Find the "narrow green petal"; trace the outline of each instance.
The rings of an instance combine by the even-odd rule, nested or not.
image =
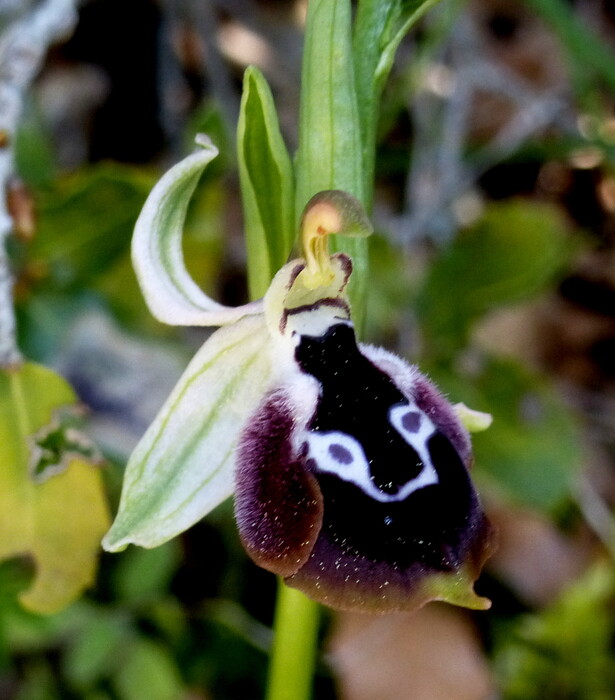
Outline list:
[[[251,298],[258,298],[265,293],[273,276],[287,261],[295,238],[294,213],[294,179],[292,163],[281,134],[272,94],[266,80],[257,68],[250,66],[245,70],[241,106],[238,127],[238,162],[244,213],[250,294]]]
[[[273,379],[273,366],[268,346],[270,340],[263,316],[246,318],[213,334],[193,359],[169,398],[133,453],[127,466],[119,512],[113,526],[102,543],[106,550],[117,551],[132,543],[147,547],[158,546],[195,523],[232,494],[234,483],[234,451],[241,429]]]
[[[493,418],[491,414],[471,409],[463,403],[456,403],[453,407],[459,419],[467,430],[472,433],[477,432],[481,432],[489,428],[493,422]]]
[[[382,91],[392,67],[397,50],[402,40],[430,8],[442,0],[367,0],[358,0],[354,24],[353,51],[357,99],[361,108],[358,115],[360,120],[363,154],[363,174],[366,194],[364,203],[369,211],[372,204],[376,146],[379,111]]]
[[[185,268],[182,250],[182,235],[188,204],[204,169],[219,152],[207,137],[200,134],[196,141],[202,148],[171,168],[159,181],[150,194],[136,223],[132,244],[133,265],[146,301],[151,312],[158,320],[171,325],[219,326],[234,322],[244,316],[259,313],[261,304],[253,303],[238,307],[227,307],[212,300],[198,287]]]

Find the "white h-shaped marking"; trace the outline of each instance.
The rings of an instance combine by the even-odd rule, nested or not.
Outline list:
[[[435,433],[435,426],[426,414],[408,402],[391,407],[388,418],[391,424],[404,439],[416,452],[423,465],[421,472],[402,486],[396,494],[386,494],[375,485],[363,448],[357,439],[341,431],[305,431],[302,437],[309,447],[307,457],[315,461],[318,470],[334,474],[343,480],[352,483],[361,488],[366,495],[382,503],[403,501],[414,492],[424,487],[438,483],[438,477],[427,448],[427,441]],[[403,416],[410,412],[420,414],[420,423],[417,431],[409,431],[403,425]],[[335,451],[348,453],[348,460],[333,457]]]

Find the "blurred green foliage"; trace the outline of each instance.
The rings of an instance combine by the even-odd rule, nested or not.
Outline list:
[[[490,310],[534,297],[549,286],[570,258],[572,247],[563,216],[555,206],[520,199],[490,204],[475,225],[461,231],[451,243],[430,265],[424,285],[416,301],[420,323],[429,345],[430,355],[447,356],[464,346],[475,322]]]
[[[262,696],[275,583],[244,561],[229,510],[221,508],[204,528],[154,550],[129,549],[123,554],[103,557],[99,578],[93,590],[62,613],[44,617],[23,610],[15,599],[32,582],[32,562],[14,559],[0,564],[0,696],[16,700],[154,700],[255,698]],[[409,256],[381,235],[371,241],[366,338],[391,345],[419,364],[453,399],[494,415],[493,427],[474,438],[477,479],[484,495],[537,510],[552,521],[564,508],[577,517],[570,490],[584,459],[578,420],[548,378],[519,361],[476,347],[474,331],[488,315],[552,292],[576,255],[588,242],[564,220],[559,206],[526,198],[487,203],[484,214],[447,244]],[[39,225],[34,241],[13,243],[21,349],[32,359],[56,362],[73,322],[92,307],[109,316],[133,337],[161,341],[184,352],[195,340],[155,323],[147,312],[132,271],[129,248],[133,224],[159,172],[109,163],[89,166],[69,176],[56,174],[52,147],[35,115],[23,122],[16,153],[19,172],[34,190]],[[511,611],[494,596],[495,612],[484,625],[501,697],[507,700],[607,700],[615,697],[615,630],[613,566],[611,561],[590,571],[546,608],[529,611],[516,601]],[[227,174],[235,165],[228,145],[193,201],[185,244],[186,262],[193,276],[216,298],[228,271],[228,212],[239,206]],[[584,107],[605,114],[603,85],[614,85],[615,65],[609,51],[571,15],[571,5],[560,0],[527,0],[553,27],[571,61],[576,92]],[[577,143],[553,139],[537,146],[540,158],[562,160]],[[388,138],[399,117],[399,95],[383,103],[381,138]],[[392,175],[403,177],[409,149],[382,143],[381,150],[395,154]],[[118,500],[121,465],[110,464],[105,475],[111,502]],[[218,113],[209,106],[193,120],[224,133]],[[320,700],[334,696],[328,668],[320,666]],[[612,145],[597,139],[612,173]],[[407,17],[416,3],[400,3]]]
[[[607,700],[613,697],[615,685],[615,668],[612,648],[615,625],[612,608],[615,591],[614,567],[605,563],[596,566],[566,590],[556,602],[540,613],[522,616],[504,630],[499,631],[502,635],[495,662],[499,672],[501,695],[504,700],[547,700],[576,699]]]
[[[74,430],[61,427],[58,412],[74,405],[76,398],[71,388],[63,378],[47,368],[31,363],[24,363],[16,368],[0,370],[0,461],[3,465],[0,475],[0,562],[17,557],[30,557],[35,570],[29,586],[20,591],[19,600],[27,608],[39,613],[56,613],[79,596],[94,581],[100,539],[109,526],[110,521],[100,470],[92,458],[91,445]]]
[[[35,192],[38,221],[37,234],[32,241],[19,242],[14,253],[18,273],[16,295],[21,347],[28,356],[41,360],[54,356],[70,322],[89,308],[102,308],[132,329],[156,335],[173,333],[152,318],[143,300],[130,260],[130,244],[133,226],[147,195],[157,178],[156,173],[110,163],[104,163],[55,180],[53,184]],[[223,251],[222,235],[224,211],[229,199],[219,177],[208,180],[208,187],[201,187],[191,204],[190,215],[185,233],[184,252],[188,269],[206,290],[215,293]]]

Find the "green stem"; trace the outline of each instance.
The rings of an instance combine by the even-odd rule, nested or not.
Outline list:
[[[312,682],[316,656],[319,609],[318,604],[297,590],[287,586],[279,579],[274,628],[275,635],[271,655],[266,700],[310,700],[312,693]]]

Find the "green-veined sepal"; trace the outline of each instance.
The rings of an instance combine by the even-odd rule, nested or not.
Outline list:
[[[259,313],[262,307],[258,302],[237,307],[226,307],[209,298],[197,285],[186,270],[182,250],[182,235],[189,201],[205,168],[219,152],[206,135],[198,135],[197,142],[201,148],[171,168],[160,180],[149,195],[136,224],[132,241],[132,253],[133,265],[146,301],[151,312],[158,320],[171,325],[196,326],[219,326],[231,323],[245,316]]]
[[[117,551],[132,543],[147,547],[155,547],[170,539],[195,523],[231,495],[233,490],[234,452],[241,429],[276,376],[268,347],[269,336],[262,316],[246,318],[215,332],[193,359],[167,401],[133,453],[127,465],[119,511],[116,520],[102,543],[107,550]]]

